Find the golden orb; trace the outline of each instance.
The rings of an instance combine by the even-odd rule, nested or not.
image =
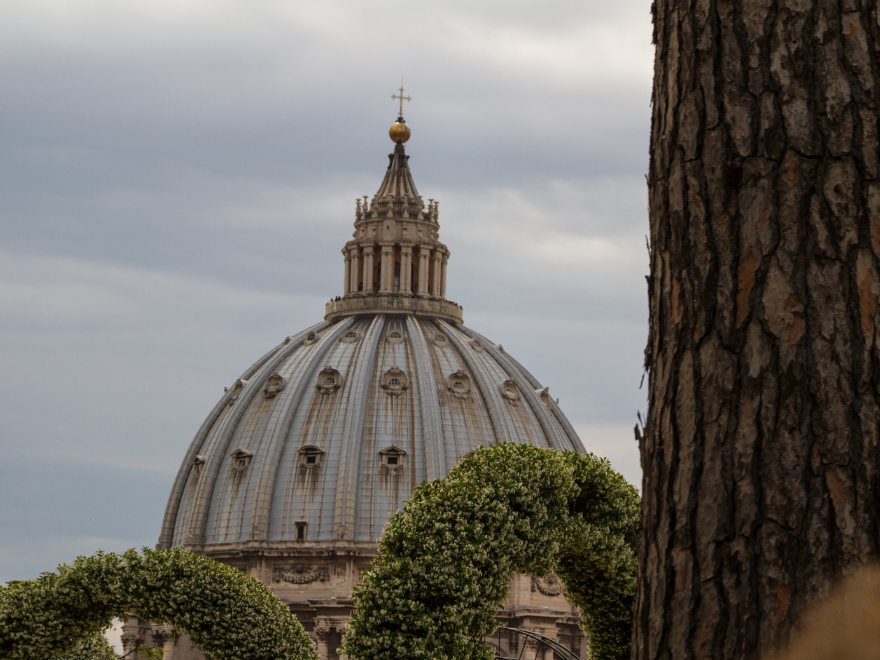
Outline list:
[[[411,129],[400,119],[393,124],[389,130],[390,137],[394,142],[399,144],[407,142],[411,135]]]

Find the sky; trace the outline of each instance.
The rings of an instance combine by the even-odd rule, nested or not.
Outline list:
[[[646,386],[640,389],[647,324],[647,173],[652,67],[650,0],[492,0],[431,3],[387,1],[159,0],[6,0],[0,4],[0,548],[0,582],[32,578],[80,555],[155,545],[170,486],[190,441],[224,389],[279,340],[322,320],[324,302],[342,293],[343,261],[340,250],[351,235],[356,198],[377,192],[392,145],[386,133],[398,110],[390,94],[405,86],[410,163],[420,194],[440,201],[441,240],[449,247],[448,296],[464,306],[466,325],[495,341],[549,387],[589,450],[605,457],[636,486],[642,480],[632,427],[645,412]]]

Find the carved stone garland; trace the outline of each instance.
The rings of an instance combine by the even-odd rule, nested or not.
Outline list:
[[[537,590],[541,593],[548,596],[558,596],[564,594],[564,588],[561,582],[556,575],[550,573],[544,578],[538,578],[533,576],[531,579],[531,589],[533,592]]]
[[[291,565],[274,567],[272,575],[273,583],[285,582],[291,584],[307,584],[319,581],[324,582],[329,579],[329,572],[326,566],[302,564],[293,564]]]

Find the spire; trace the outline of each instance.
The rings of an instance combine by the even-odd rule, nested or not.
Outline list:
[[[394,152],[389,155],[389,165],[384,178],[373,200],[373,207],[380,211],[385,212],[391,210],[396,213],[405,213],[417,215],[424,209],[424,205],[415,185],[408,164],[409,157],[405,153],[404,143],[408,141],[411,135],[411,130],[403,117],[403,100],[410,101],[411,96],[403,96],[404,89],[401,85],[400,95],[393,94],[392,98],[400,101],[399,115],[397,120],[389,130],[389,136],[395,144]]]

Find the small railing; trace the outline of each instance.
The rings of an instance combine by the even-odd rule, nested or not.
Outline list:
[[[360,313],[393,313],[435,316],[440,317],[458,324],[463,323],[463,311],[461,307],[445,300],[397,296],[376,296],[343,298],[329,302],[325,308],[325,320]]]

